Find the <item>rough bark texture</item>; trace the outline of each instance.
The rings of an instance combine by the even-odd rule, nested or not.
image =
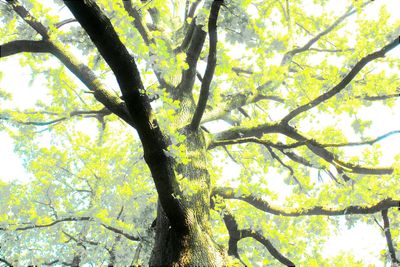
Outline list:
[[[155,243],[150,262],[150,266],[224,266],[225,254],[213,241],[211,237],[210,212],[210,197],[211,191],[209,174],[207,170],[206,143],[203,134],[199,131],[192,132],[187,127],[181,132],[187,136],[185,143],[188,150],[189,164],[176,163],[176,172],[182,175],[183,179],[187,179],[191,186],[193,186],[197,189],[191,193],[184,190],[184,198],[182,202],[185,209],[186,219],[189,226],[188,232],[184,233],[176,232],[170,223],[161,206],[159,205],[158,210],[156,228],[156,236]],[[195,107],[192,99],[182,99],[182,103],[180,115],[182,125],[183,124],[190,121],[190,116]]]

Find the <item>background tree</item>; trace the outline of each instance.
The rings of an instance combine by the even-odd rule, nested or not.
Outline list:
[[[35,106],[19,108],[10,104],[13,84],[2,85],[1,129],[14,139],[15,147],[31,177],[23,182],[1,182],[0,261],[5,265],[130,265],[221,266],[232,265],[365,266],[365,262],[347,254],[328,259],[322,255],[322,247],[332,230],[339,227],[339,216],[346,216],[349,227],[361,222],[380,225],[388,247],[380,254],[383,262],[399,263],[396,247],[399,238],[398,225],[399,187],[400,156],[384,157],[392,152],[381,151],[379,142],[400,132],[394,122],[391,131],[381,132],[367,115],[381,110],[383,114],[395,107],[400,88],[398,55],[391,53],[399,43],[400,22],[384,4],[395,6],[396,1],[237,1],[158,1],[128,1],[102,0],[66,1],[2,0],[1,5],[1,57],[18,56],[21,66],[30,68],[33,83],[44,77],[45,93],[37,93]],[[9,69],[4,74],[19,79],[18,71]]]

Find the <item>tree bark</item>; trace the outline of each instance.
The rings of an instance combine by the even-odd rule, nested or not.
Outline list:
[[[186,212],[186,222],[189,227],[188,232],[176,232],[170,223],[161,206],[162,205],[158,205],[158,211],[156,223],[156,233],[155,242],[150,261],[150,266],[225,266],[226,253],[212,240],[211,234],[210,215],[210,196],[211,192],[210,183],[210,178],[207,168],[206,145],[205,139],[201,131],[197,131],[193,132],[186,127],[182,133],[186,135],[185,143],[189,160],[189,163],[185,164],[176,162],[175,171],[185,179],[190,185],[194,187],[194,191],[188,192],[183,187],[184,197],[182,203]],[[181,117],[190,120],[191,111],[195,108],[192,101],[187,99],[182,101],[182,103],[189,103],[185,108],[185,104],[181,108]]]

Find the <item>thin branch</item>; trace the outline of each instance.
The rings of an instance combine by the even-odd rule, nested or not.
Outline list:
[[[385,209],[381,211],[382,219],[383,217],[384,227],[384,231],[388,248],[391,260],[393,264],[399,264],[400,262],[396,257],[396,251],[393,242],[390,230],[390,224],[388,216],[388,209]]]
[[[201,119],[205,110],[209,95],[210,87],[213,77],[216,65],[217,45],[217,21],[220,8],[223,3],[223,0],[214,0],[212,4],[208,22],[209,42],[209,52],[206,70],[202,82],[198,103],[189,128],[193,131],[197,130],[200,124]]]
[[[266,147],[271,155],[272,158],[277,160],[278,162],[290,172],[290,177],[294,179],[295,181],[299,186],[301,190],[303,189],[302,185],[295,175],[294,176],[294,171],[292,167],[284,163],[281,159],[271,148],[267,146],[268,147]]]
[[[18,227],[14,229],[11,230],[15,231],[22,231],[32,229],[46,228],[64,222],[69,222],[86,221],[90,221],[94,220],[90,217],[69,217],[65,218],[59,219],[47,224],[35,224],[27,226],[22,227]],[[1,228],[0,229],[1,230],[5,231],[9,229]]]
[[[354,52],[354,49],[327,49],[313,48],[309,48],[309,51],[324,52],[332,53],[349,52]]]
[[[367,140],[365,141],[355,142],[335,143],[330,144],[328,143],[322,143],[321,146],[324,147],[337,147],[356,146],[369,145],[373,145],[373,144],[383,140],[386,138],[395,134],[400,134],[400,130],[394,130],[396,131],[392,131],[378,137],[374,139]]]
[[[400,44],[400,36],[381,49],[362,58],[350,71],[339,83],[330,90],[316,98],[310,102],[299,107],[293,110],[287,115],[282,119],[282,123],[288,123],[292,119],[302,113],[318,105],[334,96],[343,90],[364,67],[370,62],[378,58],[381,58],[385,56],[385,54]]]
[[[248,143],[252,143],[261,144],[265,146],[272,147],[280,149],[286,149],[295,148],[300,146],[305,145],[305,142],[298,142],[291,144],[284,144],[279,142],[275,143],[255,137],[245,137],[241,138],[225,140],[212,141],[208,147],[208,149],[212,149],[219,146],[231,145]]]
[[[89,221],[94,221],[94,218],[85,216],[81,216],[83,217],[70,217],[59,219],[47,224],[33,224],[26,226],[14,228],[15,229],[0,228],[1,231],[23,231],[33,229],[37,229],[50,227],[63,222],[68,222]],[[130,234],[126,233],[119,229],[112,226],[107,225],[101,222],[101,226],[117,234],[119,234],[125,237],[130,240],[135,241],[139,241],[141,237],[134,236]]]
[[[303,46],[299,48],[294,49],[286,53],[283,58],[281,64],[282,66],[290,62],[294,55],[308,50],[315,43],[322,37],[326,35],[336,28],[336,27],[348,17],[355,13],[357,11],[351,6],[350,6],[345,13],[345,14],[340,17],[332,24],[327,28],[311,39]]]
[[[388,99],[400,97],[400,93],[394,93],[396,94],[383,95],[371,96],[367,95],[363,96],[357,96],[356,98],[369,101],[377,101],[386,100]]]
[[[68,118],[67,116],[52,120],[48,121],[28,121],[14,120],[11,118],[5,117],[1,117],[1,113],[0,116],[0,120],[8,120],[21,124],[25,125],[42,126],[46,126],[56,124],[69,118],[75,117],[77,116],[82,117],[80,116],[88,117],[92,117],[98,119],[111,114],[111,113],[108,109],[104,108],[103,109],[96,111],[86,111],[82,110],[82,111],[79,110],[70,112]]]
[[[59,260],[54,260],[52,261],[43,263],[43,265],[47,266],[51,266],[59,262]]]
[[[73,18],[68,18],[70,19],[66,19],[55,24],[53,25],[57,28],[59,28],[70,23],[77,22],[77,20]]]
[[[354,205],[343,208],[321,207],[323,206],[305,207],[297,208],[287,207],[283,208],[269,203],[265,200],[257,196],[251,194],[243,195],[234,188],[222,187],[217,187],[212,191],[212,196],[218,195],[226,199],[235,199],[244,201],[258,209],[271,214],[293,217],[322,215],[329,216],[336,216],[354,214],[373,214],[389,208],[397,208],[400,204],[400,200],[385,199],[375,204],[367,206],[360,206]]]
[[[114,227],[108,225],[102,224],[103,227],[114,232],[114,233],[119,234],[125,237],[130,240],[135,241],[139,241],[141,240],[140,237],[135,236],[127,233],[121,230]]]

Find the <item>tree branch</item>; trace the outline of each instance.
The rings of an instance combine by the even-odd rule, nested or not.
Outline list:
[[[385,209],[396,208],[400,206],[400,200],[385,199],[373,205],[367,206],[350,206],[343,208],[334,208],[318,206],[297,208],[287,207],[285,208],[273,205],[264,200],[260,197],[251,194],[245,195],[240,194],[236,189],[225,187],[218,187],[213,189],[212,196],[218,195],[225,199],[235,199],[244,201],[258,209],[271,214],[291,217],[323,215],[328,216],[336,216],[354,214],[371,214],[379,212]]]
[[[26,226],[20,227],[13,229],[11,230],[18,231],[23,231],[31,229],[45,228],[50,227],[54,225],[58,224],[62,222],[69,222],[86,221],[90,221],[94,220],[90,217],[86,217],[84,216],[82,217],[70,217],[59,219],[47,224],[37,224],[39,225],[34,224]],[[5,228],[0,228],[0,230],[5,231],[9,230]]]
[[[148,46],[155,41],[153,39],[150,35],[150,33],[146,25],[143,23],[140,15],[136,8],[134,8],[133,9],[131,0],[122,0],[124,8],[127,12],[134,20],[133,22],[135,27],[138,31],[142,37],[144,41],[147,46]]]
[[[217,45],[217,21],[220,8],[223,3],[223,0],[214,0],[212,4],[208,22],[209,42],[209,52],[206,70],[202,82],[198,103],[189,128],[193,131],[197,130],[200,124],[201,119],[205,110],[209,95],[210,87],[213,77],[216,65]]]
[[[250,237],[254,238],[256,240],[265,246],[266,248],[273,257],[283,264],[289,267],[295,267],[295,264],[279,252],[268,239],[266,239],[263,235],[256,231],[251,229],[244,229],[240,230],[240,233],[243,238]]]
[[[123,232],[123,231],[112,226],[107,225],[103,224],[101,224],[103,227],[109,230],[115,232],[113,233],[119,234],[125,237],[130,240],[135,241],[140,241],[141,239],[142,238]]]
[[[72,18],[68,19],[66,19],[55,24],[54,25],[57,29],[65,25],[73,22],[77,22],[77,20]]]
[[[17,40],[0,45],[0,56],[1,58],[13,55],[19,53],[23,52],[38,53],[47,53],[51,52],[51,47],[49,43],[50,42],[45,41]]]
[[[256,103],[263,100],[268,100],[273,101],[284,104],[284,100],[281,97],[272,95],[266,95],[259,93],[245,93],[241,92],[236,94],[226,96],[225,100],[212,110],[204,114],[201,123],[204,123],[220,119],[227,115],[231,111],[242,107],[249,104]]]
[[[93,221],[95,220],[91,217],[84,216],[80,217],[71,217],[63,218],[59,219],[47,224],[34,224],[26,226],[14,228],[16,229],[11,229],[11,230],[16,231],[23,231],[33,229],[45,228],[50,227],[63,222],[68,222],[89,221]],[[130,234],[126,233],[119,229],[112,226],[107,225],[103,223],[100,223],[103,227],[117,234],[119,234],[125,237],[130,240],[135,241],[139,241],[141,237],[134,236]],[[0,228],[1,231],[6,231],[9,229],[5,228]]]
[[[361,165],[345,162],[341,160],[334,154],[323,147],[324,146],[312,139],[309,139],[298,133],[296,129],[288,125],[283,125],[281,133],[296,140],[300,142],[304,142],[309,149],[316,155],[320,157],[329,163],[335,166],[336,168],[341,170],[359,174],[369,174],[376,175],[393,174],[393,168],[387,167],[378,168],[361,166]]]
[[[388,209],[385,209],[381,211],[382,219],[383,217],[384,227],[384,231],[388,248],[391,260],[393,264],[399,264],[400,262],[396,257],[396,251],[393,242],[390,230],[390,224],[388,216]]]
[[[46,40],[50,47],[50,52],[60,60],[66,67],[94,93],[94,97],[111,111],[133,127],[133,123],[124,103],[120,98],[111,94],[88,67],[80,62],[74,55],[70,53],[60,44],[53,40]],[[7,0],[11,5],[14,11],[29,25],[46,39],[49,35],[45,26],[38,21],[16,0]]]
[[[227,140],[223,140],[213,141],[209,144],[208,149],[212,149],[219,146],[231,145],[247,143],[252,143],[261,144],[265,146],[272,147],[280,149],[286,149],[295,148],[299,146],[305,145],[305,142],[298,142],[291,144],[284,144],[279,142],[275,143],[255,137],[245,137],[243,138],[231,139]]]
[[[376,168],[372,167],[367,167],[352,163],[345,162],[339,159],[337,155],[329,151],[320,143],[315,140],[307,138],[301,134],[293,127],[287,124],[280,123],[278,124],[266,124],[268,123],[250,127],[234,127],[226,131],[221,132],[214,135],[213,143],[218,142],[232,142],[236,139],[245,138],[256,137],[260,138],[262,135],[270,133],[279,133],[291,138],[307,146],[313,153],[334,166],[340,171],[345,171],[360,174],[369,174],[376,175],[393,174],[393,168],[389,167],[380,167]]]
[[[241,260],[238,253],[237,246],[238,241],[242,239],[250,237],[256,240],[262,244],[268,251],[273,257],[286,266],[294,267],[296,265],[284,256],[275,248],[271,242],[260,233],[254,230],[250,229],[238,229],[238,225],[235,219],[232,214],[228,211],[224,209],[224,215],[223,219],[228,230],[230,238],[229,239],[229,245],[228,254],[236,257],[245,265]]]
[[[193,18],[194,16],[194,14],[198,6],[202,0],[196,0],[196,1],[191,4],[193,5],[191,5],[186,17],[186,19],[189,18]]]
[[[388,99],[400,97],[400,93],[394,93],[396,94],[383,95],[371,96],[367,95],[363,96],[357,96],[356,98],[369,101],[377,101],[386,100]]]
[[[384,139],[395,134],[400,134],[400,130],[394,130],[396,131],[391,131],[374,139],[366,140],[367,141],[354,142],[336,143],[321,143],[321,146],[324,147],[337,147],[356,146],[369,145],[373,145],[373,144],[383,140]]]
[[[385,54],[400,44],[400,36],[381,49],[362,58],[350,71],[339,83],[330,90],[316,98],[310,102],[299,107],[293,110],[287,115],[282,119],[282,123],[288,123],[292,119],[302,113],[312,108],[329,99],[337,94],[342,91],[365,66],[370,62],[378,58],[381,58],[385,56]]]
[[[29,25],[45,39],[49,39],[49,36],[47,28],[29,13],[21,4],[18,0],[6,0],[8,4],[10,4],[14,11]]]
[[[145,23],[143,23],[142,18],[140,14],[136,8],[133,8],[131,0],[123,0],[123,4],[125,9],[129,16],[133,18],[134,19],[133,23],[135,27],[138,31],[146,45],[148,46],[155,43],[155,41]],[[156,77],[161,87],[171,90],[172,86],[169,84],[167,82],[162,76],[160,72],[155,70],[154,66],[153,65],[153,70]],[[151,50],[149,53],[151,57],[155,54]]]
[[[173,168],[174,164],[172,159],[164,152],[168,150],[167,140],[163,135],[152,113],[149,99],[142,83],[139,71],[133,58],[122,43],[114,29],[110,21],[103,13],[93,0],[88,0],[84,1],[63,1],[87,33],[115,75],[133,122],[136,128],[143,146],[145,160],[150,169],[154,181],[156,186],[161,204],[173,227],[177,231],[187,232],[189,223],[186,219],[186,214],[180,202],[179,198],[182,194],[178,185]]]
[[[197,72],[197,63],[206,38],[206,33],[202,29],[202,25],[195,25],[195,18],[192,22],[190,27],[182,44],[178,49],[177,52],[186,50],[186,62],[190,68],[182,71],[182,76],[181,81],[177,87],[173,92],[173,98],[177,99],[181,98],[183,95],[191,93],[194,85]],[[190,28],[193,27],[193,30]]]
[[[303,46],[299,48],[294,49],[286,53],[283,58],[281,64],[282,66],[288,63],[293,57],[295,55],[299,53],[303,52],[307,50],[322,37],[326,35],[336,28],[340,23],[357,11],[353,9],[353,6],[350,6],[345,13],[345,14],[340,17],[332,24],[327,28],[311,39]]]
[[[4,258],[0,258],[0,262],[4,263],[5,265],[9,267],[13,267],[13,265],[5,259]]]
[[[15,120],[14,122],[21,124],[27,125],[40,126],[46,126],[60,122],[69,118],[78,116],[93,117],[98,119],[111,114],[111,113],[107,108],[103,108],[103,109],[96,111],[92,111],[78,110],[70,112],[68,117],[63,117],[56,119],[48,121],[25,121]],[[0,113],[0,115],[0,120],[9,120],[13,121],[12,118],[3,117],[2,118]],[[57,114],[50,114],[53,115],[59,115]]]

